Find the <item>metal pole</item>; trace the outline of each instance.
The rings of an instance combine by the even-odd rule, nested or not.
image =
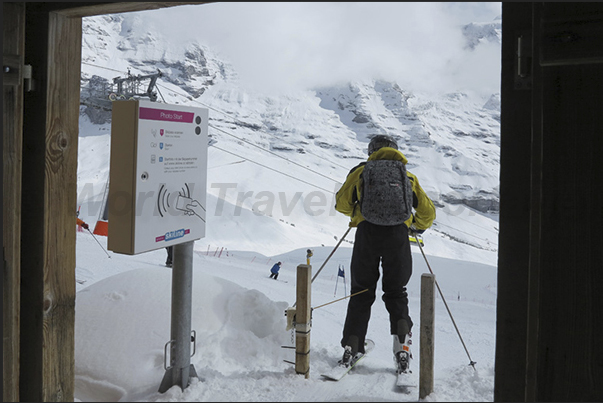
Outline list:
[[[190,363],[191,353],[191,325],[193,249],[194,241],[174,245],[173,254],[172,281],[171,339],[168,343],[170,347],[170,365],[167,369],[158,391],[162,394],[176,384],[183,390],[188,387],[191,377],[198,377],[193,364]]]

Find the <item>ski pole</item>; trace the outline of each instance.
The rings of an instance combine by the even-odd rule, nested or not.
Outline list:
[[[311,280],[311,284],[312,283],[324,267],[328,261],[332,256],[351,229],[353,227],[348,227],[347,231],[346,231],[333,250],[330,254],[317,272]]]
[[[87,228],[88,232],[92,235],[95,240],[107,255],[110,259],[111,257],[102,245],[94,235],[89,229],[90,228]]]
[[[475,366],[476,362],[471,359],[470,355],[457,326],[450,310],[438,283],[436,278],[435,283],[439,293],[451,319],[457,333],[463,346],[468,357],[470,361],[469,365],[470,365],[476,370]],[[420,241],[417,236],[419,235],[415,231],[411,230],[417,238],[417,243],[424,258],[426,262],[428,268],[431,273],[435,277],[434,273],[430,266],[422,247]]]
[[[311,280],[311,284],[326,264],[331,257],[352,228],[353,227],[348,227],[347,231],[344,234],[335,247],[322,265],[318,271]],[[296,305],[296,301],[293,305],[294,308]]]

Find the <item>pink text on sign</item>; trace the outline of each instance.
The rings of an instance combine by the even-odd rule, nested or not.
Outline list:
[[[148,120],[167,121],[171,122],[192,123],[194,118],[194,113],[177,111],[166,110],[150,108],[141,107],[139,110],[139,119]]]

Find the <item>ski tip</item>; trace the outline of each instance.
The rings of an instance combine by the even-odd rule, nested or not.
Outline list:
[[[397,389],[402,393],[409,394],[411,394],[415,388],[415,385],[397,385]]]
[[[322,376],[325,381],[331,381],[336,382],[340,380],[342,378],[337,378],[327,374],[321,374],[321,378]]]

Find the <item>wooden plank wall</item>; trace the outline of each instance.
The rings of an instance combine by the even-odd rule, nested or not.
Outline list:
[[[19,401],[18,387],[19,383],[19,323],[20,301],[20,245],[21,223],[21,171],[23,104],[22,70],[24,51],[25,3],[3,3],[3,65],[11,68],[10,74],[4,74],[3,87],[3,149],[2,177],[3,191],[2,214],[3,224],[3,402]]]

